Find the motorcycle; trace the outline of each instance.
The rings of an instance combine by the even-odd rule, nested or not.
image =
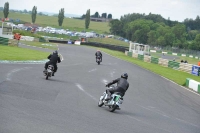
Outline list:
[[[46,80],[48,80],[49,76],[50,78],[54,72],[54,66],[52,65],[48,65],[47,71],[45,73],[44,71],[44,76],[46,76]]]
[[[117,92],[112,94],[111,97],[111,99],[107,101],[108,100],[104,100],[107,98],[108,95],[105,91],[102,96],[101,95],[100,99],[98,103],[98,106],[101,107],[104,105],[109,107],[109,111],[112,112],[113,112],[117,109],[120,109],[120,107],[123,102],[123,98],[120,94],[120,93]]]
[[[99,66],[101,61],[100,56],[99,55],[98,57],[97,55],[97,62]]]

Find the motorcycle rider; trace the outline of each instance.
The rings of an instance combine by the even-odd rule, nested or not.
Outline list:
[[[121,78],[118,78],[107,84],[106,87],[108,87],[113,84],[117,83],[117,86],[116,87],[107,89],[106,92],[108,94],[106,99],[105,100],[107,101],[111,99],[111,95],[116,92],[119,92],[122,97],[124,96],[126,91],[128,90],[129,86],[129,84],[127,80],[128,79],[128,75],[127,73],[123,73],[121,76]]]
[[[58,54],[57,50],[55,51],[47,57],[50,61],[49,61],[45,63],[45,68],[44,66],[45,70],[42,72],[46,72],[47,70],[48,65],[52,64],[54,67],[54,71],[52,75],[53,77],[54,75],[54,74],[57,70],[57,63],[60,63],[61,61],[60,56],[59,58]]]
[[[97,62],[97,58],[100,57],[100,62],[102,62],[102,54],[100,50],[96,50],[98,51],[95,53],[96,58],[96,62]]]

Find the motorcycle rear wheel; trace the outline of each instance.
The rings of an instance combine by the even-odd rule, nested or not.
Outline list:
[[[112,105],[114,106],[109,106],[110,113],[111,112],[113,112],[117,109],[118,105]]]

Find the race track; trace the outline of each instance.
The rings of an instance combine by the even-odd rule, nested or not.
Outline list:
[[[58,66],[58,71],[54,76],[47,81],[43,75],[44,64],[0,64],[0,133],[200,133],[200,96],[161,77],[149,71],[143,69],[133,64],[126,62],[103,53],[103,61],[101,65],[97,65],[95,61],[95,55],[96,49],[84,46],[64,45],[59,44],[59,53],[61,53],[64,59]],[[129,73],[129,80],[130,86],[124,98],[124,102],[121,107],[121,110],[117,110],[113,113],[109,112],[108,108],[104,106],[100,108],[97,105],[99,98],[106,89],[105,83],[119,77],[124,72]]]

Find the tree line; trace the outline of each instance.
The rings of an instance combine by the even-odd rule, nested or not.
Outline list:
[[[58,16],[57,14],[58,20],[58,25],[61,26],[62,26],[64,18],[65,18],[64,13],[64,11],[65,13],[64,8],[61,8],[59,11]],[[33,25],[36,21],[36,17],[38,13],[37,12],[37,7],[35,6],[33,6],[33,8],[31,12],[31,13],[26,10],[23,11],[31,14],[31,18]],[[4,18],[8,18],[9,12],[10,11],[9,8],[9,2],[7,2],[4,4],[4,8],[0,7],[0,11],[2,10],[4,14]],[[90,9],[88,9],[85,16],[85,29],[88,29],[89,28],[90,20]]]
[[[200,50],[200,27],[198,27],[200,24],[199,18],[198,16],[196,20],[191,20],[188,22],[186,18],[184,22],[172,21],[168,18],[169,19],[164,19],[161,15],[153,14],[149,13],[148,15],[136,13],[132,13],[134,14],[128,14],[123,16],[119,19],[115,19],[110,21],[109,23],[110,27],[110,32],[113,34],[121,36],[130,40],[134,42],[145,44],[148,44],[152,46],[167,47],[174,47],[184,49]],[[192,23],[191,22],[196,24],[196,28],[194,25],[189,25]]]
[[[89,17],[98,18],[105,18],[112,19],[112,14],[108,14],[107,16],[107,13],[102,13],[101,16],[98,12],[94,12],[96,13],[92,15]],[[83,19],[85,19],[86,15],[87,14],[84,14],[80,17]]]

